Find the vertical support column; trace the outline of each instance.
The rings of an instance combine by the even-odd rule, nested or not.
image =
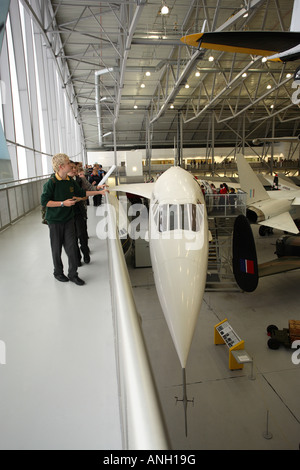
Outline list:
[[[178,166],[181,166],[181,127],[180,123],[181,115],[180,111],[178,111],[177,116],[177,160]]]
[[[212,175],[214,175],[214,151],[215,133],[215,117],[214,112],[213,110],[211,115],[212,133],[212,139],[211,148],[212,166]]]
[[[246,114],[244,111],[243,115],[243,119],[242,136],[242,155],[245,156],[245,120]]]
[[[146,168],[148,165],[148,174],[149,182],[151,179],[151,161],[152,155],[151,136],[151,132],[150,117],[148,112],[147,119],[146,138]]]
[[[3,40],[2,49],[0,57],[0,76],[1,80],[4,84],[5,88],[5,97],[2,98],[6,100],[3,106],[3,134],[2,138],[3,146],[3,155],[5,152],[5,147],[9,154],[13,174],[13,178],[19,179],[18,163],[17,158],[17,151],[15,145],[11,145],[7,146],[5,139],[15,142],[16,140],[15,134],[13,106],[12,99],[12,91],[10,73],[10,68],[8,54],[8,49],[7,36],[5,35]]]
[[[274,139],[271,143],[271,166],[270,168],[271,172],[271,176],[273,174],[274,162]],[[274,138],[275,134],[275,116],[273,116],[272,121],[272,138]]]
[[[31,122],[33,142],[33,148],[38,151],[42,151],[41,146],[41,140],[40,135],[41,135],[39,119],[38,118],[39,111],[38,110],[37,83],[37,79],[35,71],[34,53],[32,31],[31,25],[31,21],[29,16],[25,11],[24,18],[25,27],[26,43],[26,48],[28,67],[28,87],[30,94],[31,116]],[[42,161],[42,154],[34,151],[33,155],[36,173],[36,177],[43,174]]]
[[[27,75],[26,71],[27,67],[25,59],[24,43],[23,40],[21,19],[19,7],[19,2],[11,2],[10,7],[11,29],[15,60],[16,72],[20,106],[23,136],[24,141],[18,143],[23,144],[27,147],[34,148],[32,129],[32,124],[31,108],[29,99]],[[37,176],[34,155],[34,151],[26,149],[24,153],[26,157],[26,162],[27,176],[32,177]]]
[[[117,158],[117,153],[116,136],[116,123],[114,119],[113,127],[113,131],[114,147],[114,164],[116,165],[115,180],[115,185],[118,185],[119,174]]]
[[[41,117],[44,133],[45,147],[43,151],[52,155],[54,154],[54,147],[51,140],[51,130],[49,116],[48,98],[47,89],[46,77],[47,71],[45,68],[46,56],[46,48],[42,46],[42,39],[37,26],[35,22],[33,22],[33,38],[35,45],[36,57],[37,75],[37,79],[39,83],[40,96],[41,112],[42,116]],[[47,168],[49,174],[52,169],[50,159],[47,159]]]
[[[183,120],[182,111],[180,111],[180,165],[182,168],[183,158]]]

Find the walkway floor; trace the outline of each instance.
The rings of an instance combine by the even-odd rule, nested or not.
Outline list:
[[[93,205],[89,210],[89,228],[91,256],[91,264],[79,267],[79,274],[86,282],[86,286],[78,286],[72,283],[61,283],[54,279],[48,229],[41,221],[40,211],[36,210],[0,234],[0,254],[1,264],[0,283],[1,289],[0,338],[6,345],[6,365],[0,365],[0,449],[121,449],[121,442],[113,331],[106,241],[98,240],[95,229],[97,222]]]

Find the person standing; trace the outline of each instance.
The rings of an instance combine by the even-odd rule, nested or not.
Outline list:
[[[231,210],[231,214],[234,214],[235,212],[235,205],[237,197],[235,193],[235,189],[234,188],[230,188],[229,193],[229,203]]]
[[[41,197],[41,202],[42,206],[46,206],[46,213],[45,218],[49,227],[50,242],[54,268],[54,277],[59,281],[64,282],[71,281],[80,286],[86,283],[78,277],[78,267],[77,244],[74,220],[74,207],[76,203],[76,198],[81,198],[87,196],[93,196],[100,193],[105,194],[108,190],[96,191],[86,191],[80,188],[78,184],[67,175],[71,170],[71,165],[68,155],[60,153],[53,156],[52,160],[52,164],[55,174],[45,183]],[[61,258],[62,248],[63,246],[68,258],[68,277],[64,275],[62,259]]]
[[[97,167],[94,167],[91,175],[89,179],[89,183],[95,186],[99,184],[101,179],[99,175]],[[102,198],[101,193],[93,197],[93,205],[97,207],[97,206],[101,205],[101,202]]]
[[[220,188],[219,193],[220,194],[219,199],[219,210],[222,211],[225,215],[226,200],[226,196],[228,192],[226,187],[224,184],[220,184]]]
[[[77,239],[77,248],[78,262],[78,266],[81,266],[81,256],[83,255],[84,262],[87,264],[90,262],[90,250],[88,244],[87,219],[86,200],[80,200],[75,204],[74,209],[74,213],[75,231]],[[76,181],[80,188],[82,188],[82,179],[78,175],[77,164],[71,161],[71,170],[68,174],[69,177]],[[95,189],[90,185],[93,191]],[[87,189],[86,187],[82,189]]]

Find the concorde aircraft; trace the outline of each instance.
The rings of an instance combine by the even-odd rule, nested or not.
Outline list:
[[[174,166],[165,171],[155,183],[124,184],[110,188],[111,192],[116,191],[129,192],[149,199],[149,241],[150,253],[155,284],[160,303],[176,350],[183,370],[185,368],[196,324],[201,307],[206,281],[207,272],[209,235],[206,209],[203,193],[195,178],[188,172],[179,167]]]
[[[287,62],[300,59],[300,4],[299,0],[295,0],[293,10],[290,31],[228,31],[204,32],[188,35],[181,38],[181,41],[188,45],[198,48],[217,50],[236,53],[244,53],[261,56],[268,60]],[[295,70],[294,81],[300,81],[300,66]]]
[[[207,212],[203,193],[200,186],[192,174],[181,168],[174,166],[165,171],[155,183],[124,184],[110,188],[111,192],[120,191],[138,195],[150,200],[149,213],[149,241],[150,253],[155,284],[159,300],[177,353],[181,364],[183,375],[183,397],[179,401],[183,402],[185,421],[185,432],[187,436],[187,405],[189,401],[187,397],[185,369],[191,344],[202,303],[206,282],[208,258],[208,247],[211,235],[208,229]]]
[[[247,218],[252,223],[256,223],[260,225],[274,228],[296,234],[300,233],[294,221],[300,217],[300,189],[293,189],[286,191],[266,191],[249,164],[242,155],[236,155],[237,166],[241,189],[247,193]]]

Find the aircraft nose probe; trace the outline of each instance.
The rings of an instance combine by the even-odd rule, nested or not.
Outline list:
[[[194,398],[191,400],[190,401],[187,397],[186,386],[186,375],[185,368],[182,368],[183,388],[183,397],[184,398],[180,399],[176,396],[175,395],[176,402],[182,402],[183,404],[184,412],[185,430],[185,434],[187,438],[187,407],[188,403],[193,403],[194,406]]]

